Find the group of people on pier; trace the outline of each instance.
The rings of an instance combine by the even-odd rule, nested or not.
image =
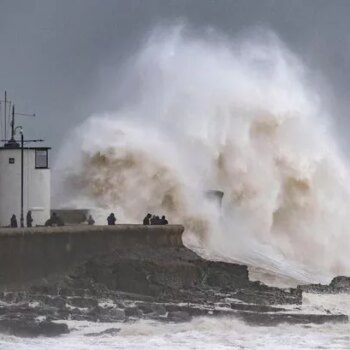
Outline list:
[[[64,226],[64,221],[54,212],[53,212],[50,218],[45,222],[45,226]],[[26,227],[32,227],[33,225],[33,220],[31,211],[28,211],[27,215],[26,216]],[[10,222],[10,227],[13,228],[17,228],[18,226],[17,218],[15,214],[14,213],[11,217]]]
[[[160,218],[159,216],[148,213],[144,219],[143,220],[143,224],[146,225],[167,225],[168,223],[168,221],[164,215]]]
[[[144,219],[143,220],[143,224],[146,225],[167,225],[168,223],[168,221],[164,215],[160,218],[159,216],[148,213]],[[110,225],[115,225],[115,224],[117,220],[114,213],[111,213],[107,218],[107,224]]]
[[[143,225],[167,225],[168,221],[164,215],[161,217],[148,213],[143,220]],[[58,216],[54,211],[50,218],[45,222],[45,226],[64,226],[64,222],[62,218]],[[107,218],[107,225],[115,225],[117,220],[116,215],[112,212]],[[31,210],[27,212],[26,219],[26,227],[32,227],[33,221]],[[11,228],[17,228],[18,226],[17,219],[14,213],[11,218],[10,225]],[[94,225],[95,221],[91,214],[86,221],[88,225]]]
[[[33,220],[31,211],[28,211],[26,217],[26,226],[28,227],[32,227]],[[15,214],[13,214],[10,221],[10,227],[14,228],[18,227],[17,219]]]
[[[54,212],[53,212],[50,218],[45,222],[45,226],[64,226],[64,221]],[[26,217],[26,227],[32,227],[33,225],[33,220],[31,211],[28,211]],[[17,218],[15,214],[14,213],[11,217],[10,222],[10,227],[13,228],[17,228],[18,226]]]

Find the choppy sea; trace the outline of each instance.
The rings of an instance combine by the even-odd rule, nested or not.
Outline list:
[[[54,338],[37,338],[31,339],[0,335],[0,350],[63,350],[99,350],[122,349],[145,350],[200,349],[205,350],[238,349],[284,350],[295,349],[350,349],[350,323],[315,325],[291,325],[283,324],[276,327],[262,327],[250,326],[236,319],[225,317],[215,318],[202,317],[194,319],[188,323],[169,324],[152,321],[138,321],[134,323],[95,323],[71,321],[67,322],[71,330],[70,334]],[[305,294],[303,302],[303,308],[305,312],[324,312],[328,310],[332,312],[342,312],[350,315],[350,295],[346,294],[330,295]],[[89,336],[88,333],[98,333],[111,328],[120,329],[119,333]]]

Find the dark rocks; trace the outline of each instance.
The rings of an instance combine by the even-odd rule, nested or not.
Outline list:
[[[85,336],[92,337],[105,335],[109,335],[114,336],[116,335],[120,332],[120,328],[111,328],[104,330],[105,331],[89,333],[85,334]]]
[[[210,286],[215,287],[219,287],[225,289],[231,289],[245,287],[249,285],[248,270],[247,266],[235,264],[226,263],[222,262],[206,262],[203,267],[203,277],[202,284],[203,282]]]
[[[135,307],[126,307],[124,311],[126,317],[131,317],[140,318],[142,316],[142,312],[139,308]]]
[[[125,319],[125,314],[124,310],[111,307],[109,308],[103,308],[99,306],[98,306],[94,308],[90,310],[89,310],[88,314],[94,321],[103,322],[111,322],[124,321]]]
[[[159,315],[161,316],[166,314],[166,309],[163,305],[159,304],[153,304],[153,312],[154,312]]]
[[[153,313],[153,309],[152,304],[138,304],[138,308],[141,310],[143,314],[149,314]]]
[[[314,315],[303,314],[301,308],[303,288],[281,289],[267,286],[261,283],[249,281],[247,267],[242,265],[206,261],[184,247],[164,247],[157,249],[136,246],[131,250],[118,249],[112,254],[97,257],[72,270],[68,275],[36,284],[26,290],[14,290],[0,293],[0,332],[26,336],[46,335],[50,336],[67,332],[67,326],[51,322],[61,320],[84,320],[96,322],[130,322],[139,318],[157,320],[168,322],[187,322],[196,316],[235,317],[253,325],[275,325],[281,323],[302,323],[345,322],[348,318],[343,315],[334,315],[330,314]],[[330,286],[322,286],[323,290],[347,290],[350,284],[348,278],[340,277],[333,280]],[[92,335],[116,334],[119,330],[114,328]],[[288,311],[280,305],[289,305]]]
[[[231,309],[241,311],[252,311],[264,313],[267,312],[279,312],[286,311],[286,309],[282,308],[264,305],[249,304],[235,303],[231,303]]]
[[[30,337],[45,336],[50,337],[57,336],[63,334],[70,333],[67,325],[63,323],[55,323],[48,321],[37,322],[32,319],[4,319],[0,321],[0,331],[7,334],[12,335],[24,337]]]
[[[36,295],[35,300],[41,301],[42,303],[52,307],[55,307],[60,309],[64,308],[66,304],[66,300],[63,298],[59,296],[49,296],[45,295],[43,296],[37,296]]]
[[[340,290],[343,292],[349,292],[350,290],[350,277],[343,276],[334,277],[330,284],[330,287],[334,289],[335,290]]]
[[[163,305],[156,303],[138,303],[140,302],[136,303],[136,304],[139,310],[141,310],[144,315],[148,314],[165,315],[167,311],[165,307]]]
[[[188,312],[184,311],[173,311],[168,313],[167,320],[174,322],[187,322],[191,320],[192,318],[190,314]]]
[[[333,279],[329,285],[316,284],[302,285],[298,286],[299,289],[305,292],[314,293],[323,293],[327,294],[344,293],[350,293],[350,277],[343,276],[339,276],[334,278]]]
[[[307,314],[275,313],[269,314],[271,313],[243,312],[245,313],[240,313],[236,316],[241,319],[247,323],[251,325],[260,326],[275,326],[282,323],[293,324],[322,324],[330,322],[339,322],[343,323],[349,321],[348,316],[344,315],[315,314]]]
[[[75,307],[82,308],[92,308],[97,306],[98,304],[97,300],[93,298],[72,297],[71,297],[66,301],[69,303],[69,304]]]
[[[141,301],[154,302],[155,300],[155,298],[147,295],[145,295],[134,293],[128,292],[116,291],[115,290],[114,295],[117,299],[124,300],[130,300]]]
[[[184,312],[190,315],[191,316],[205,316],[210,315],[210,311],[211,313],[214,309],[214,306],[209,306],[197,304],[180,305],[174,304],[167,304],[165,306],[168,313],[168,315],[171,314],[179,312]]]
[[[265,305],[269,305],[296,304],[302,304],[302,292],[298,287],[297,289],[293,288],[281,289],[274,287],[270,287],[262,284],[258,282],[253,282],[246,288],[240,289],[236,292],[235,297],[240,300],[247,303],[260,304]]]
[[[69,333],[69,330],[67,325],[63,323],[55,323],[47,321],[44,321],[39,323],[39,334],[41,335],[48,336],[50,337],[59,335]]]

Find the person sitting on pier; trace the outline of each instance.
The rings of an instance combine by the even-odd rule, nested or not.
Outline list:
[[[53,212],[50,218],[45,222],[45,226],[64,226],[64,224],[63,220],[59,217],[57,215],[55,212]]]
[[[18,226],[16,216],[14,213],[11,218],[10,225],[12,228],[17,228]]]
[[[160,220],[162,226],[163,225],[167,225],[168,223],[168,221],[164,215],[163,215]]]
[[[115,217],[114,213],[112,213],[107,217],[107,221],[108,225],[115,225],[116,221],[116,217]]]
[[[143,225],[148,225],[152,224],[150,222],[150,220],[152,216],[149,212],[143,220]]]
[[[89,215],[88,220],[87,221],[88,225],[94,225],[95,224],[95,220],[93,219],[92,215]]]
[[[33,219],[31,213],[31,211],[29,210],[26,217],[26,226],[28,227],[32,227]]]

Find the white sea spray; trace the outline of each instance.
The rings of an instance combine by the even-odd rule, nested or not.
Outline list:
[[[327,113],[323,109],[316,91],[309,82],[303,65],[273,33],[263,31],[234,38],[223,37],[216,33],[204,35],[190,33],[186,28],[181,26],[173,28],[159,28],[153,32],[136,55],[123,67],[124,82],[111,88],[116,97],[123,96],[123,101],[117,110],[90,117],[70,135],[61,150],[55,169],[60,179],[55,185],[63,206],[90,208],[98,223],[104,223],[107,215],[116,210],[119,222],[140,223],[147,212],[165,214],[172,223],[183,223],[186,229],[185,243],[209,258],[242,262],[304,281],[328,282],[333,275],[350,273],[349,245],[350,205],[348,167],[338,149],[334,135],[330,131]],[[224,191],[222,208],[208,200],[205,193],[211,189]]]

